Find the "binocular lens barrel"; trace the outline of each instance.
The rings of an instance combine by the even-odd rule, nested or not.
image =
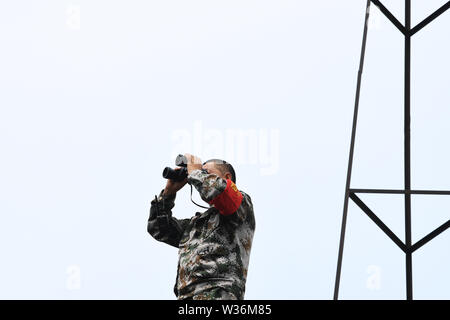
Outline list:
[[[182,181],[187,178],[188,175],[187,170],[187,160],[185,156],[184,158],[184,155],[179,154],[176,159],[175,161],[175,165],[182,168],[175,170],[169,167],[164,168],[163,172],[162,174],[165,179],[169,179],[175,181]]]
[[[162,174],[163,178],[170,179],[171,176],[173,176],[173,171],[176,171],[169,167],[168,167],[164,168],[164,169]]]
[[[186,168],[182,168],[178,170],[175,170],[169,167],[167,167],[163,170],[163,174],[162,174],[165,179],[169,179],[175,181],[183,181],[188,176]]]

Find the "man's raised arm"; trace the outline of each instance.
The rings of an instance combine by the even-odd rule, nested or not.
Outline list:
[[[178,248],[183,232],[190,220],[191,219],[184,219],[180,220],[172,217],[172,210],[175,204],[175,200],[176,194],[164,195],[164,189],[158,197],[151,202],[150,214],[148,222],[147,231],[157,240],[168,244]]]
[[[235,184],[229,179],[224,179],[214,174],[210,174],[198,169],[190,172],[188,176],[188,182],[197,189],[202,199],[217,208],[222,215],[230,215],[236,212],[242,203],[243,195],[237,188]]]

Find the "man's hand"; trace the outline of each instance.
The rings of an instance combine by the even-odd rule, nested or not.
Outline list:
[[[195,170],[201,170],[202,168],[202,164],[201,159],[193,155],[186,153],[188,154],[184,154],[187,160],[187,168],[188,174]]]
[[[182,181],[178,182],[170,179],[167,180],[166,186],[164,190],[163,195],[168,196],[174,195],[179,190],[187,183],[187,178]],[[179,170],[182,168],[175,168],[175,170]]]

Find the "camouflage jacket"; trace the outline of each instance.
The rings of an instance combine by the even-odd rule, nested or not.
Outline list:
[[[194,170],[188,177],[188,183],[194,186],[199,192],[202,199],[212,206],[203,213],[198,212],[191,219],[177,219],[173,217],[171,211],[174,206],[175,195],[171,196],[163,196],[161,191],[158,201],[152,201],[148,223],[148,231],[156,240],[164,242],[179,249],[179,256],[176,281],[174,291],[179,300],[188,298],[213,288],[223,288],[232,294],[238,299],[243,299],[244,295],[250,253],[255,227],[255,220],[250,196],[243,192],[238,190],[231,180],[225,180],[213,174],[209,174],[200,170]]]

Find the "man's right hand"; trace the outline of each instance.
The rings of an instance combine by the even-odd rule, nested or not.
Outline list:
[[[166,185],[166,186],[164,189],[163,195],[168,196],[170,196],[176,194],[178,190],[179,190],[184,187],[184,186],[187,182],[187,178],[184,180],[179,182],[168,179]],[[175,170],[179,170],[182,168],[175,168]]]

